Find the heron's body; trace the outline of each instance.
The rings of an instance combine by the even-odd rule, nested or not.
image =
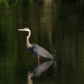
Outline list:
[[[52,58],[53,60],[53,56],[46,50],[40,46],[36,44],[31,44],[34,46],[30,47],[29,48],[29,49],[33,54],[42,58]]]
[[[39,57],[45,58],[49,58],[54,59],[53,57],[47,50],[36,44],[30,44],[29,42],[29,38],[31,34],[31,33],[30,29],[26,28],[22,29],[17,29],[20,31],[28,31],[29,33],[28,37],[27,35],[26,44],[27,48],[35,55],[38,56],[38,61],[39,59]]]

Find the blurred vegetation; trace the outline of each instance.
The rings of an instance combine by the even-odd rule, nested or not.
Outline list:
[[[14,82],[11,84],[14,84],[20,81],[21,82],[22,82],[26,81],[27,77],[28,76],[26,76],[28,72],[32,67],[34,65],[37,63],[37,57],[33,56],[33,54],[27,49],[26,44],[26,37],[27,33],[17,31],[18,28],[23,28],[27,26],[31,29],[32,33],[30,40],[31,43],[34,43],[33,42],[40,45],[46,49],[51,53],[53,54],[55,58],[55,62],[59,63],[58,68],[59,77],[56,77],[57,72],[56,71],[56,63],[54,63],[53,70],[53,74],[50,74],[50,72],[52,72],[51,68],[47,74],[47,78],[45,75],[44,77],[47,81],[48,82],[49,81],[48,77],[51,76],[55,79],[50,80],[51,82],[54,80],[64,80],[69,79],[67,75],[68,73],[72,79],[73,78],[75,79],[73,80],[82,80],[83,76],[82,77],[83,67],[84,49],[83,44],[84,46],[84,37],[83,39],[84,33],[84,20],[83,18],[84,14],[83,10],[84,6],[81,4],[83,4],[83,0],[53,0],[53,3],[48,5],[42,0],[0,0],[0,8],[1,6],[0,13],[0,84],[6,84],[3,82]],[[43,81],[41,77],[41,79],[44,83],[45,81],[46,80]],[[80,78],[78,79],[78,75]],[[79,84],[79,81],[78,83],[75,84]],[[56,84],[56,83],[57,82],[53,83]],[[31,7],[26,7],[29,6]],[[70,71],[69,69],[70,66]]]
[[[0,5],[6,5],[4,6],[12,5],[23,6],[27,7],[26,6],[34,4],[32,3],[34,2],[38,2],[39,4],[43,4],[44,2],[44,0],[0,0]],[[64,3],[73,4],[80,3],[80,1],[83,5],[84,1],[82,0],[53,0],[51,1],[58,3],[56,2]],[[46,1],[47,0],[45,0],[45,1]]]

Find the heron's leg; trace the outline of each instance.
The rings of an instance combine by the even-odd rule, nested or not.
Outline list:
[[[40,57],[38,55],[38,60],[40,60]]]
[[[38,55],[38,64],[40,64],[40,57]]]

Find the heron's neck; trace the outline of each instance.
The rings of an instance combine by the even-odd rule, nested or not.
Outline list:
[[[29,32],[29,36],[28,34],[26,41],[27,39],[27,43],[26,43],[28,48],[33,46],[29,43],[29,39],[31,34]]]

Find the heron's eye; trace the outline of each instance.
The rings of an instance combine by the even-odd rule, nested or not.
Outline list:
[[[27,28],[24,28],[24,30],[27,30]]]

